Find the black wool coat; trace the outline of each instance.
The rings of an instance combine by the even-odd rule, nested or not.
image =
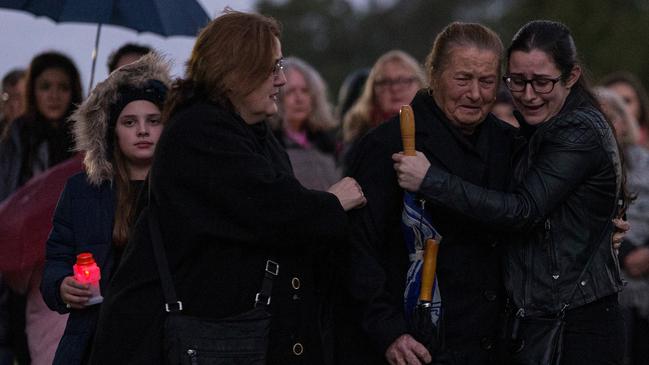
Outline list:
[[[280,264],[279,275],[274,282],[270,311],[273,316],[270,335],[269,364],[317,364],[323,359],[318,317],[320,298],[316,257],[328,247],[343,240],[346,233],[347,217],[336,197],[329,193],[304,189],[293,176],[288,158],[266,124],[247,125],[239,116],[208,103],[196,101],[175,114],[166,126],[157,148],[151,176],[152,209],[158,209],[162,236],[178,297],[183,303],[185,314],[200,317],[221,318],[253,309],[255,295],[260,289],[267,259],[271,258]],[[148,231],[146,210],[138,219],[134,232],[108,290],[101,312],[91,360],[91,364],[160,364],[162,329],[164,316],[162,292]],[[302,353],[296,356],[293,351],[297,342],[302,346]]]
[[[349,291],[348,302],[343,305],[339,342],[339,363],[386,363],[384,355],[387,348],[399,336],[409,332],[404,312],[403,296],[409,263],[401,225],[403,191],[398,185],[391,155],[402,150],[399,121],[397,116],[374,129],[360,143],[357,156],[350,168],[351,175],[360,183],[368,200],[367,207],[350,213],[351,226],[350,245],[345,281]],[[443,309],[446,352],[445,356],[461,363],[479,364],[488,363],[493,356],[499,317],[502,311],[503,289],[499,259],[499,246],[493,230],[467,217],[433,204],[426,204],[432,214],[433,224],[443,237],[438,254],[437,275],[440,287]],[[515,130],[489,114],[479,128],[476,143],[471,142],[454,128],[435,104],[428,90],[421,90],[412,101],[416,128],[416,149],[424,153],[430,163],[478,185],[502,190],[508,185],[511,155],[515,146]]]

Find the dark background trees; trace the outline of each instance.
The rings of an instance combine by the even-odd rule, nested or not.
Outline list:
[[[500,34],[506,47],[516,30],[527,21],[535,19],[548,19],[561,21],[567,24],[572,30],[582,58],[595,81],[611,71],[628,70],[638,75],[646,86],[649,81],[649,0],[568,0],[564,1],[548,0],[456,0],[415,0],[385,1],[369,0],[367,7],[363,9],[354,8],[348,0],[259,0],[256,7],[260,13],[273,16],[283,24],[284,30],[282,40],[285,55],[295,55],[314,65],[329,83],[331,96],[335,98],[339,86],[346,75],[357,68],[370,67],[379,55],[391,49],[401,49],[411,54],[423,64],[435,36],[445,25],[454,20],[480,22],[491,27]]]

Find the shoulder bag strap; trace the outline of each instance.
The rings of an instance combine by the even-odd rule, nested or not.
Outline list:
[[[152,199],[151,190],[151,180],[149,176],[148,183],[148,210],[147,208],[149,230],[156,263],[161,280],[166,312],[179,312],[183,310],[182,301],[178,300],[173,283],[165,250],[163,246],[157,210]],[[264,274],[260,291],[256,294],[254,305],[256,307],[260,305],[269,306],[271,301],[271,297],[273,281],[279,272],[279,264],[271,259],[267,259]]]
[[[170,272],[165,250],[163,246],[161,233],[159,227],[159,223],[156,209],[153,209],[151,200],[149,200],[148,214],[148,222],[152,245],[157,266],[158,271],[160,275],[164,298],[165,300],[165,312],[178,312],[183,310],[182,302],[178,300],[176,294]],[[149,194],[149,199],[152,197]]]

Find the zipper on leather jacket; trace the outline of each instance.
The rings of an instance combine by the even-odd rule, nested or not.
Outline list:
[[[512,325],[511,340],[515,340],[514,341],[518,339],[518,333],[520,325],[520,323],[523,319],[525,316],[525,309],[523,308],[519,308],[516,313],[515,316],[514,321]]]
[[[545,231],[544,233],[547,244],[549,257],[551,262],[551,275],[553,280],[559,280],[560,274],[558,267],[558,262],[553,240],[551,234],[551,222],[549,218],[545,222]],[[557,286],[553,284],[553,288]]]
[[[556,250],[552,236],[551,226],[551,222],[550,218],[546,218],[544,226],[545,230],[544,234],[546,243],[547,250],[550,262],[550,273],[551,277],[550,282],[552,290],[551,295],[554,303],[559,303],[560,299],[557,280],[559,279],[560,275]]]
[[[522,308],[520,308],[517,314],[521,312],[524,316],[524,309],[529,301],[530,303],[529,297],[530,277],[532,275],[528,275],[528,270],[532,270],[531,261],[532,263],[532,251],[530,246],[531,244],[530,242],[526,242],[523,246],[523,259],[524,269],[522,270],[523,282],[523,289]]]
[[[198,357],[197,359],[198,354],[197,350],[193,349],[188,349],[186,353],[189,356],[191,365],[198,365]]]

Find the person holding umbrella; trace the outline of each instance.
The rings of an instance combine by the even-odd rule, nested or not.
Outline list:
[[[505,251],[505,286],[513,308],[511,315],[513,323],[510,335],[516,350],[512,354],[515,364],[557,364],[556,357],[561,356],[560,364],[622,364],[624,352],[624,323],[618,303],[618,293],[623,288],[617,254],[611,247],[611,238],[615,231],[613,220],[623,215],[629,200],[625,187],[625,174],[620,151],[611,122],[605,118],[586,83],[583,66],[578,60],[576,47],[569,28],[559,22],[540,20],[527,23],[516,33],[507,52],[508,64],[504,80],[520,113],[521,128],[530,141],[515,157],[513,186],[506,189],[484,186],[428,163],[429,159],[419,152],[416,156],[395,156],[395,167],[400,186],[410,191],[416,191],[427,201],[510,233]],[[543,345],[549,333],[559,333],[554,340],[560,350]],[[546,323],[552,323],[559,331],[550,331]],[[531,349],[542,346],[537,354]]]
[[[118,265],[129,235],[130,227],[136,219],[136,198],[153,160],[153,154],[162,131],[161,110],[170,84],[169,65],[160,57],[152,53],[114,72],[104,81],[97,85],[89,97],[72,115],[77,150],[85,152],[84,171],[69,178],[53,217],[53,228],[47,241],[45,266],[41,288],[42,296],[49,308],[60,313],[70,313],[66,328],[55,355],[53,364],[87,364],[100,305],[87,306],[91,293],[88,285],[77,282],[71,272],[78,254],[85,252],[92,253],[101,270],[101,289],[105,290],[114,270]]]
[[[393,167],[392,155],[403,150],[399,118],[392,118],[372,131],[359,143],[357,156],[350,166],[351,176],[357,178],[370,202],[365,208],[351,213],[352,228],[348,256],[346,279],[350,299],[346,306],[349,325],[342,329],[339,364],[411,364],[436,363],[497,364],[495,346],[503,299],[499,265],[500,247],[498,239],[489,228],[451,210],[425,202],[426,219],[443,237],[439,246],[436,275],[441,301],[441,339],[446,346],[433,354],[414,335],[411,320],[406,314],[407,279],[411,259],[402,227],[406,224],[403,209],[404,193]],[[424,152],[431,162],[482,186],[504,188],[509,180],[508,162],[514,149],[515,129],[489,114],[498,90],[502,44],[496,33],[479,24],[457,22],[448,25],[438,35],[427,59],[426,70],[430,85],[418,92],[410,104],[414,113],[416,150]]]
[[[153,50],[149,46],[132,43],[126,43],[111,53],[108,58],[107,65],[109,74],[118,68],[122,66],[133,62],[138,60],[143,56],[151,52]]]
[[[257,302],[272,314],[266,364],[320,364],[323,356],[320,315],[322,310],[314,267],[321,252],[344,240],[347,226],[346,211],[366,203],[363,194],[355,180],[346,177],[325,192],[305,189],[294,177],[288,157],[274,136],[266,120],[278,111],[277,97],[286,80],[283,70],[279,25],[274,19],[260,15],[227,10],[199,33],[187,66],[186,77],[175,84],[162,117],[167,122],[151,169],[149,205],[137,221],[120,265],[114,275],[104,299],[91,356],[91,364],[149,364],[178,363],[180,359],[169,359],[163,349],[163,327],[176,313],[205,320],[228,318],[252,311]],[[166,301],[154,252],[166,254],[173,286],[182,304]],[[221,363],[250,362],[244,353],[229,362],[216,362],[214,353],[204,352],[199,343],[197,349],[182,350],[183,361]],[[268,279],[267,274],[272,276],[272,301],[259,286]]]
[[[432,169],[450,172],[479,187],[506,190],[511,180],[510,159],[524,141],[516,137],[516,129],[490,114],[497,95],[503,46],[495,32],[479,24],[454,22],[445,27],[437,36],[426,63],[430,87],[419,91],[411,104],[414,114],[418,156],[405,157],[398,153],[403,150],[399,120],[395,118],[376,128],[361,142],[359,155],[352,165],[352,176],[357,178],[371,204],[351,214],[352,225],[347,278],[351,301],[346,306],[354,309],[351,318],[357,318],[355,326],[339,336],[349,341],[340,352],[347,354],[338,363],[407,364],[503,364],[497,353],[497,335],[500,331],[505,299],[501,270],[502,242],[498,230],[467,213],[455,210],[454,201],[439,203],[437,193],[432,200],[425,194],[415,194],[424,201],[432,223],[443,238],[440,244],[436,275],[440,289],[442,318],[441,339],[443,346],[437,353],[431,353],[414,336],[404,312],[404,295],[409,259],[401,229],[402,217],[403,186],[410,178],[402,172],[402,159],[426,158]],[[613,236],[613,243],[621,242],[623,234]],[[621,222],[620,227],[628,230],[628,226]]]

